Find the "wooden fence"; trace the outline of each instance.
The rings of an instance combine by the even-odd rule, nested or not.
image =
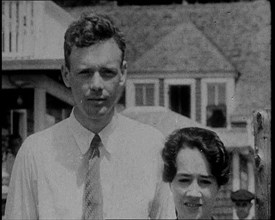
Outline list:
[[[256,197],[256,213],[255,219],[271,219],[271,138],[271,117],[270,110],[265,110],[263,111],[258,111],[253,113],[253,119],[255,142],[255,167],[256,187],[255,191]]]

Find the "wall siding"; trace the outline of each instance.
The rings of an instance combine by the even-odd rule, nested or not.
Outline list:
[[[159,106],[164,106],[164,91],[165,93],[164,88],[164,80],[165,79],[161,78],[159,80]]]
[[[199,78],[197,79],[196,80],[195,90],[196,96],[196,114],[195,112],[196,117],[196,121],[200,123],[201,121],[201,79]]]

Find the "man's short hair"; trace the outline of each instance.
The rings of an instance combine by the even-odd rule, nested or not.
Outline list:
[[[122,33],[115,25],[111,18],[106,15],[93,13],[83,13],[78,20],[73,22],[68,28],[65,34],[64,39],[64,51],[65,65],[69,70],[70,66],[69,57],[74,46],[82,48],[83,47],[88,47],[97,43],[111,39],[114,39],[122,53],[122,62],[125,58],[125,53],[126,45],[124,37]]]

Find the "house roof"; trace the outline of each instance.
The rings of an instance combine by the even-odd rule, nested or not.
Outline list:
[[[270,57],[271,25],[270,26],[271,15],[269,2],[265,0],[260,0],[251,2],[244,2],[209,4],[176,5],[160,6],[101,6],[85,7],[67,8],[68,12],[75,17],[79,16],[80,12],[93,10],[94,11],[108,13],[120,27],[125,34],[127,39],[127,49],[126,54],[128,61],[129,67],[139,60],[157,46],[162,47],[161,43],[170,33],[177,33],[177,28],[183,28],[181,25],[189,19],[193,22],[196,26],[211,42],[232,64],[240,74],[235,90],[235,108],[232,119],[236,117],[245,119],[250,116],[253,110],[267,108],[271,108]]]
[[[130,67],[130,71],[133,70],[141,71],[146,70],[178,71],[185,72],[201,72],[206,74],[209,72],[219,72],[221,73],[226,72],[231,73],[236,71],[233,66],[206,37],[192,22],[188,21],[177,26],[176,29],[166,36],[150,50],[146,52]]]

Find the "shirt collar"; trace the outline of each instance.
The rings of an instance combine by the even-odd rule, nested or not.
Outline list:
[[[69,126],[71,130],[76,142],[79,147],[81,152],[84,156],[90,147],[90,144],[95,134],[83,126],[81,124],[75,117],[74,112],[74,107],[69,118]],[[110,122],[100,131],[98,135],[99,135],[102,141],[103,147],[111,154],[110,149],[107,149],[108,145],[107,144],[111,134],[113,133],[117,124],[118,119],[118,115],[116,111],[115,111],[114,115]]]

